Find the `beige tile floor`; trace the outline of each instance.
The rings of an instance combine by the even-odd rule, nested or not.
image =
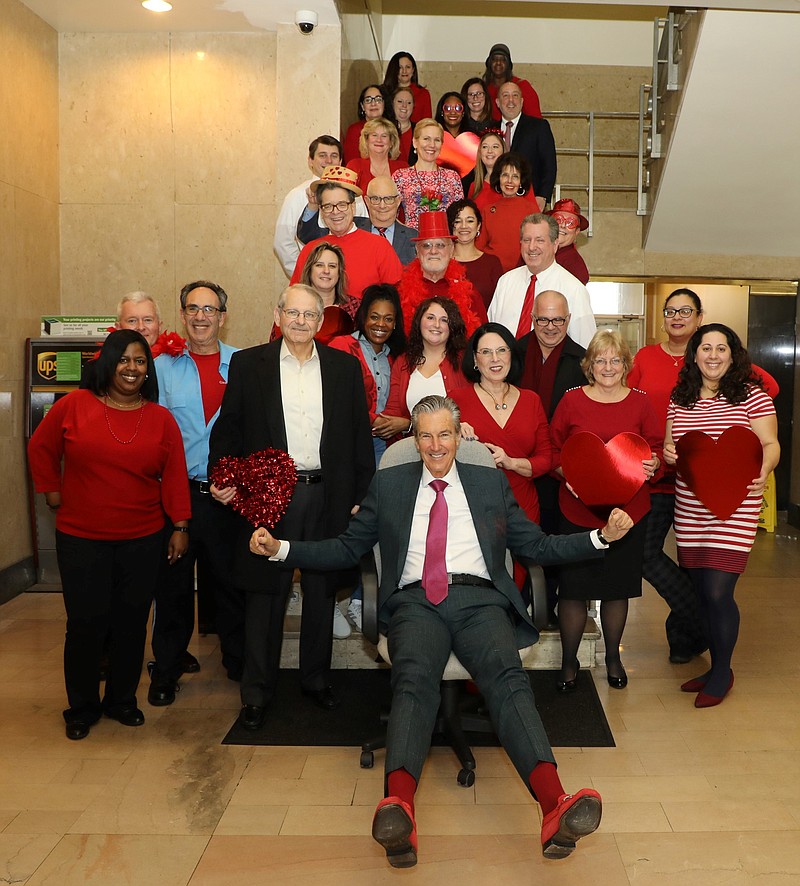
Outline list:
[[[26,593],[0,608],[0,883],[119,886],[236,886],[385,883],[405,878],[418,884],[597,884],[603,886],[738,886],[742,884],[800,884],[800,615],[798,534],[782,525],[773,536],[762,533],[738,591],[743,629],[734,660],[736,683],[731,696],[718,708],[698,712],[677,686],[705,665],[670,666],[663,636],[664,605],[650,587],[632,606],[622,652],[631,682],[625,691],[610,690],[601,666],[594,676],[617,742],[616,748],[556,750],[565,787],[593,786],[602,792],[605,803],[602,827],[566,862],[544,862],[538,846],[539,813],[500,749],[479,749],[477,783],[468,790],[455,784],[457,765],[447,749],[432,752],[417,794],[421,861],[413,871],[394,871],[368,835],[373,808],[381,794],[381,769],[361,770],[354,749],[226,747],[219,744],[239,708],[237,687],[225,679],[213,638],[196,638],[191,649],[202,662],[202,673],[187,678],[174,706],[145,709],[147,723],[134,730],[105,719],[84,742],[68,742],[63,734],[61,652],[64,618],[59,595]]]

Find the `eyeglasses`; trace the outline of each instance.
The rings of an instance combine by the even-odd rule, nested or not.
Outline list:
[[[434,240],[430,241],[424,241],[418,242],[417,247],[421,252],[443,251],[451,241],[439,240]]]
[[[551,324],[555,327],[560,328],[566,323],[567,317],[554,317],[550,318],[546,317],[538,317],[534,316],[533,319],[537,326],[541,327],[545,327]]]
[[[340,212],[346,211],[351,205],[351,203],[347,201],[342,201],[335,203],[324,203],[320,205],[320,209],[323,213],[328,214],[335,211]]]
[[[597,358],[592,361],[592,366],[602,367],[609,365],[614,368],[618,368],[623,365],[624,362],[622,358],[618,357],[608,359],[604,358]]]
[[[443,111],[448,112],[463,112],[464,108],[462,104],[458,103],[459,104],[445,104],[443,107]]]
[[[202,306],[194,304],[188,304],[183,309],[184,313],[190,316],[194,316],[201,312],[207,317],[211,317],[218,313],[224,313],[223,309],[208,305]]]
[[[474,92],[468,92],[466,96],[468,100],[473,101],[484,97],[484,92],[479,90]]]
[[[362,103],[366,105],[379,104],[384,104],[384,98],[380,96],[367,96],[363,98]]]
[[[367,198],[372,205],[377,206],[383,203],[384,205],[391,206],[399,199],[399,195],[382,196],[370,195]]]
[[[695,313],[697,313],[696,309],[686,306],[678,308],[665,308],[662,315],[666,318],[674,318],[676,314],[682,318],[687,319],[691,317]]]
[[[553,218],[558,223],[559,227],[563,227],[572,230],[570,229],[578,228],[580,224],[580,220],[571,218],[561,215],[554,215]]]
[[[320,312],[311,310],[303,311],[291,308],[293,309],[282,309],[282,313],[291,321],[295,321],[299,319],[301,315],[307,321],[311,323],[316,322],[320,316]]]
[[[496,349],[484,348],[477,350],[476,354],[484,358],[489,357],[504,357],[510,353],[510,348],[506,346],[502,346]]]

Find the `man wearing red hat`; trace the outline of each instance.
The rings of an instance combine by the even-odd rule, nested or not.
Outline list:
[[[580,206],[574,201],[570,199],[563,199],[556,202],[551,210],[546,213],[554,218],[559,227],[558,250],[556,254],[556,261],[585,285],[589,282],[589,274],[588,269],[575,244],[578,234],[589,228],[589,222],[581,213]]]
[[[329,166],[324,170],[321,178],[311,183],[310,190],[315,193],[322,221],[329,230],[328,234],[307,244],[301,251],[290,281],[292,285],[299,282],[308,255],[319,242],[326,242],[339,246],[344,254],[348,286],[348,294],[360,300],[364,289],[368,286],[380,283],[397,284],[404,270],[397,255],[386,239],[358,228],[354,222],[355,199],[362,196],[362,190],[356,185],[357,173],[343,166]]]
[[[405,325],[408,333],[415,309],[425,299],[436,296],[447,297],[456,303],[462,315],[469,335],[481,324],[487,321],[486,308],[479,294],[467,278],[464,266],[454,260],[454,237],[449,230],[446,213],[442,211],[422,212],[419,217],[419,236],[413,239],[416,245],[416,258],[404,271],[398,288],[400,293]]]

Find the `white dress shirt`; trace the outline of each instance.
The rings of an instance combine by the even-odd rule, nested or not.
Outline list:
[[[316,346],[312,341],[312,356],[302,364],[289,350],[286,341],[282,340],[279,360],[282,405],[286,434],[288,452],[295,462],[298,470],[312,471],[321,469],[320,445],[323,421],[322,382],[320,364]]]
[[[597,330],[587,288],[571,273],[554,261],[550,266],[537,274],[535,293],[551,290],[562,293],[567,300],[571,317],[567,333],[574,341],[586,348]],[[517,329],[525,296],[532,274],[528,267],[524,265],[508,272],[500,277],[487,312],[489,321],[500,323],[514,333]]]

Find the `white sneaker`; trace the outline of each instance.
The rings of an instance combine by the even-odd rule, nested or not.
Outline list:
[[[352,633],[350,625],[342,613],[337,603],[334,606],[333,629],[333,637],[336,639],[347,639]]]
[[[350,620],[356,628],[360,631],[362,630],[362,611],[363,605],[361,599],[351,599],[347,609],[347,614]]]

